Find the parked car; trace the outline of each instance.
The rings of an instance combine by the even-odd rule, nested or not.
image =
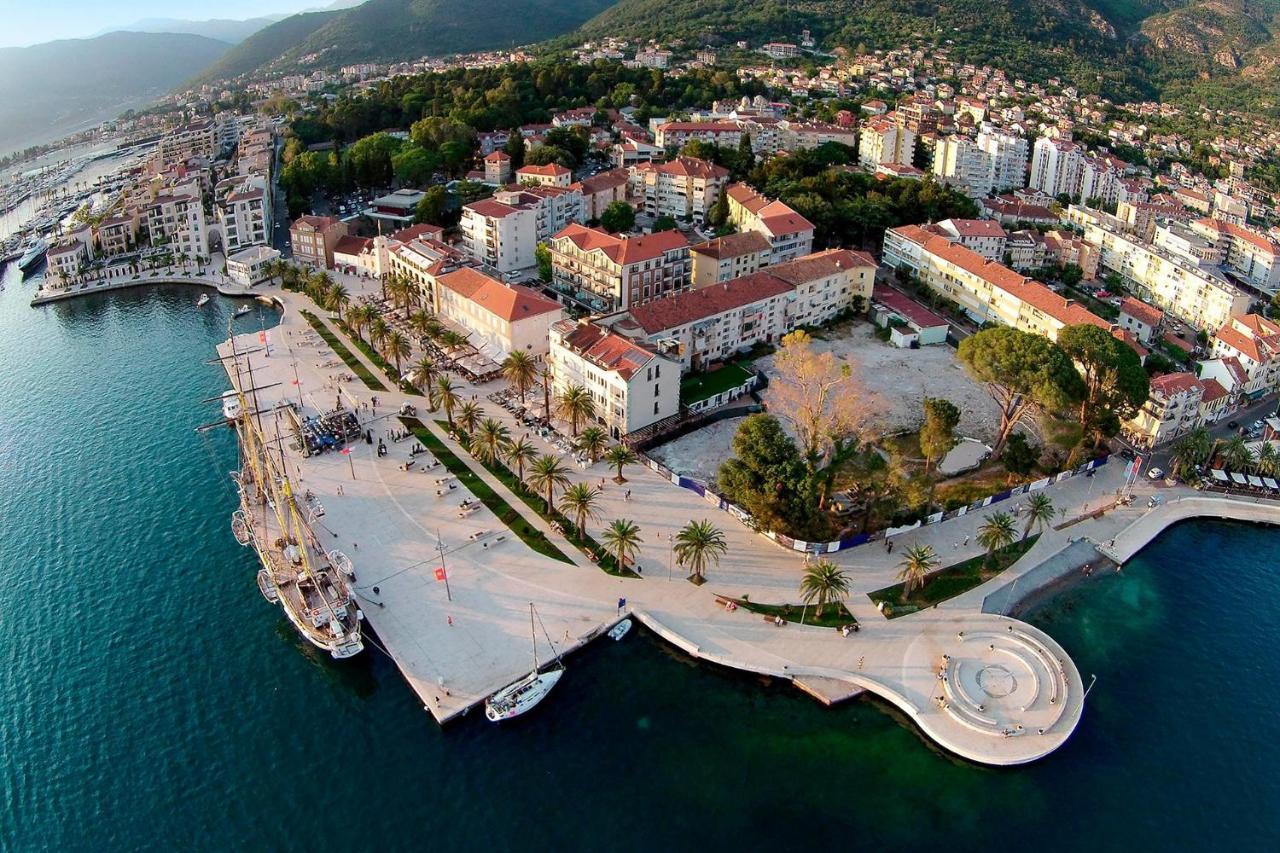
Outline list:
[[[1147,475],[1151,480],[1159,480],[1163,478],[1165,472],[1160,468],[1154,467],[1148,470]]]

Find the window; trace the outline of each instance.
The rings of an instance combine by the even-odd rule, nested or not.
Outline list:
[[[654,394],[655,398],[660,396],[659,391],[660,386],[659,383],[654,383]]]
[[[655,401],[654,406],[653,413],[655,416],[659,414],[659,403]]]

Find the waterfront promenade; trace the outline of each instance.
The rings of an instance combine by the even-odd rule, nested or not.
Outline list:
[[[614,518],[631,518],[641,530],[640,579],[622,579],[602,573],[476,462],[469,467],[568,556],[567,563],[536,554],[485,509],[461,518],[456,510],[466,491],[437,485],[445,470],[403,470],[410,442],[389,443],[390,455],[378,459],[375,445],[356,444],[350,456],[334,454],[291,459],[302,488],[311,489],[326,506],[321,533],[352,558],[358,579],[355,586],[370,624],[428,710],[441,722],[466,712],[489,694],[525,673],[533,663],[527,603],[532,602],[561,654],[596,637],[627,611],[693,657],[790,681],[824,701],[838,701],[866,690],[897,706],[926,735],[949,751],[982,764],[1010,765],[1035,760],[1065,743],[1081,717],[1087,681],[1051,636],[1003,614],[1024,597],[1079,570],[1078,559],[1053,559],[1077,544],[1137,541],[1125,531],[1171,514],[1145,514],[1146,481],[1135,486],[1135,503],[1095,517],[1123,484],[1122,464],[1048,487],[1065,527],[1045,533],[1027,555],[998,578],[937,607],[895,619],[884,618],[865,594],[895,582],[902,550],[907,544],[931,544],[948,565],[980,553],[975,534],[986,513],[974,513],[897,536],[896,555],[877,542],[833,555],[849,572],[853,586],[847,605],[862,629],[852,634],[789,623],[781,627],[744,609],[729,611],[716,596],[748,597],[760,603],[797,603],[803,556],[782,548],[643,467],[631,466],[625,486],[614,484],[604,463],[571,472],[573,481],[605,485],[595,532]],[[470,457],[433,423],[423,398],[336,381],[344,371],[297,312],[314,308],[303,296],[277,292],[286,316],[272,335],[272,352],[252,355],[257,385],[280,382],[279,391],[312,412],[331,408],[339,389],[377,439],[402,427],[393,413],[405,399],[418,407],[424,423],[463,461]],[[708,518],[724,531],[730,549],[702,587],[686,583],[672,559],[670,537],[690,519]],[[524,429],[484,397],[500,383],[461,389],[519,435]],[[1199,493],[1164,488],[1166,506]],[[539,627],[539,662],[553,659]],[[1279,512],[1274,504],[1260,504],[1250,512],[1264,517]],[[1217,504],[1182,505],[1184,511],[1218,512]],[[449,576],[448,589],[434,577],[442,562]],[[572,689],[572,668],[559,690]]]
[[[42,284],[36,291],[29,303],[34,307],[44,304],[92,294],[143,286],[166,285],[189,285],[201,288],[211,288],[221,295],[231,297],[256,297],[263,288],[250,288],[230,280],[224,275],[214,272],[194,272],[189,268],[169,267],[132,274],[121,270],[121,274],[68,285],[64,287],[47,287]]]

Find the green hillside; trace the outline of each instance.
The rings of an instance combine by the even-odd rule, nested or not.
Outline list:
[[[227,52],[216,62],[201,73],[195,82],[203,82],[232,79],[268,66],[302,42],[331,20],[341,15],[341,11],[321,11],[292,15],[260,30]]]

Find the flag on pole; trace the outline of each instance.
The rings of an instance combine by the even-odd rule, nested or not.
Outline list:
[[[344,455],[350,455],[352,451],[351,447],[349,446],[341,448],[340,453]]]
[[[446,574],[445,569],[442,565],[434,570],[434,577],[437,582],[442,582],[446,580]]]

